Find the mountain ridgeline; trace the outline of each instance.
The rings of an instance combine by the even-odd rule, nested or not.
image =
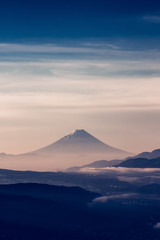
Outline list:
[[[119,167],[134,168],[160,168],[160,158],[153,159],[141,158],[133,158],[129,159],[125,161],[124,161],[115,167]]]
[[[121,160],[109,160],[111,161],[101,160],[93,162],[92,163],[77,167],[77,166],[66,169],[71,172],[88,171],[93,171],[97,169],[100,170],[104,170],[105,168],[116,167],[135,168],[160,168],[160,149],[156,149],[151,152],[143,152],[133,157],[131,157]]]
[[[160,158],[160,149],[156,149],[151,152],[143,152],[137,155],[136,158],[142,158],[153,159]]]
[[[129,158],[122,162],[116,165],[116,168],[118,165],[118,167],[135,168],[160,168],[160,149],[156,149],[151,152],[143,152],[135,156],[136,157]]]

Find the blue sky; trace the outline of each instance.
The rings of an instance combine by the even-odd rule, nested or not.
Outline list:
[[[149,1],[139,0],[130,1],[122,0],[116,0],[108,1],[104,0],[94,1],[85,1],[61,0],[57,1],[51,0],[11,0],[7,0],[5,1],[1,1],[0,6],[0,26],[1,32],[0,41],[23,41],[28,40],[33,41],[41,41],[66,38],[70,39],[85,38],[113,38],[117,37],[124,38],[141,38],[151,37],[155,38],[160,36],[159,26],[160,20],[160,4],[158,0]]]
[[[95,1],[42,1],[38,0],[26,1],[6,1],[0,2],[0,103],[0,132],[1,136],[0,143],[0,152],[15,153],[30,151],[39,148],[52,142],[78,128],[84,128],[108,144],[133,152],[138,152],[159,148],[160,118],[160,36],[160,5],[159,1]]]

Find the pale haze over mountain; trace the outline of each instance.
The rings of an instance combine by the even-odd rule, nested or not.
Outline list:
[[[34,170],[63,170],[69,167],[75,166],[76,165],[87,164],[97,160],[106,159],[106,160],[117,159],[122,159],[126,157],[131,156],[132,154],[106,144],[96,138],[84,130],[82,129],[80,130],[76,130],[72,132],[72,133],[45,147],[32,152],[16,155],[7,155],[2,152],[0,156],[1,164],[1,168],[17,169]]]

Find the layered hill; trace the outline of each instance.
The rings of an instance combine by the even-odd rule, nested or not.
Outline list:
[[[120,167],[133,168],[160,168],[160,158],[153,159],[141,158],[133,158],[129,159],[126,159],[128,160],[124,161],[118,165],[116,166]]]
[[[78,167],[75,166],[75,167],[68,168],[67,171],[72,172],[77,172],[85,170],[86,171],[87,169],[91,171],[93,170],[94,172],[94,169],[100,169],[112,167],[116,166],[122,162],[126,160],[112,160],[108,161],[104,160],[100,160],[98,161],[93,162],[89,164],[88,164]]]
[[[125,160],[122,162],[116,165],[117,168],[117,166],[119,167],[136,168],[160,168],[160,149],[156,149],[151,152],[143,152],[133,157],[130,157]]]
[[[160,158],[160,149],[156,149],[151,152],[143,152],[137,155],[136,154],[136,158],[142,158],[153,159]]]

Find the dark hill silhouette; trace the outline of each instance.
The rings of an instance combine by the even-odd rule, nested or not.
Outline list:
[[[151,184],[145,185],[139,188],[138,192],[142,194],[152,194],[158,196],[156,195],[160,196],[160,184],[159,184],[153,183],[155,184]]]
[[[134,158],[142,158],[153,159],[160,158],[160,149],[156,149],[156,150],[151,151],[153,152],[143,152],[135,156]]]
[[[113,167],[116,166],[118,164],[119,164],[125,160],[112,160],[108,161],[104,160],[100,160],[98,161],[93,162],[89,164],[88,164],[78,167],[72,167],[67,169],[67,171],[72,172],[76,172],[86,168],[94,168],[92,169],[101,168]]]
[[[0,194],[10,195],[19,196],[26,196],[51,200],[65,201],[69,201],[74,202],[72,201],[81,202],[85,202],[90,201],[95,198],[100,196],[100,194],[87,191],[79,187],[69,187],[50,185],[45,184],[29,183],[17,183],[19,184],[0,185]]]
[[[132,158],[130,159],[126,159],[128,160],[124,161],[118,165],[116,166],[119,167],[134,168],[160,168],[160,158],[152,159],[151,160],[144,158]]]
[[[66,189],[67,189],[78,196],[89,194],[80,189],[66,188],[60,187],[51,189],[50,186],[31,184],[4,186],[3,190],[6,189],[6,193],[0,193],[0,240],[29,240],[33,240],[37,239],[42,240],[49,240],[53,239],[60,240],[64,240],[68,239],[73,240],[77,239],[78,240],[104,240],[109,239],[116,240],[120,239],[127,240],[138,240],[136,239],[155,240],[160,239],[160,231],[153,228],[159,221],[159,213],[160,202],[155,200],[140,199],[136,197],[129,197],[126,195],[118,198],[113,196],[109,201],[101,201],[99,198],[88,204],[88,196],[86,200],[82,197],[83,204],[80,204],[77,198],[71,196],[70,202],[66,200],[61,192],[66,194]],[[52,191],[62,197],[56,199],[44,198],[38,196],[40,192],[45,194],[46,197],[48,192]],[[35,192],[35,196],[29,194],[33,194],[33,188]]]

